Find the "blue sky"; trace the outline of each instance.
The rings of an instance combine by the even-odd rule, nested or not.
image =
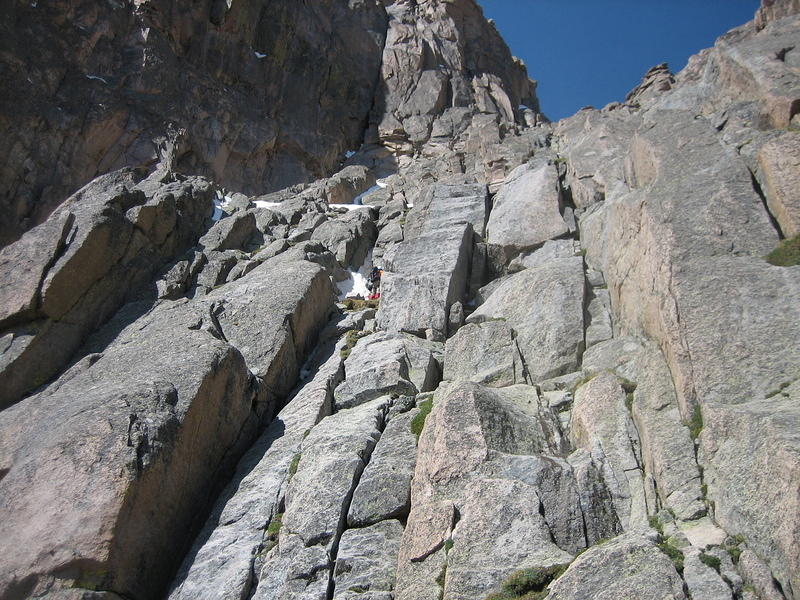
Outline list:
[[[674,73],[683,68],[691,55],[712,45],[719,35],[750,20],[760,4],[759,0],[478,0],[487,18],[492,18],[515,56],[524,59],[531,77],[539,82],[538,94],[543,112],[553,121],[573,114],[584,106],[591,105],[599,108],[612,101],[621,101],[651,66],[666,61]]]

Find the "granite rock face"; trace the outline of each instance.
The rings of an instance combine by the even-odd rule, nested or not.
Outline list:
[[[623,100],[551,124],[540,114],[532,83],[474,0],[371,0],[89,3],[13,2],[1,18],[0,130],[4,131],[0,240],[0,599],[478,600],[503,597],[799,600],[800,266],[773,266],[764,257],[797,229],[800,7],[795,0],[764,0],[755,20],[726,34],[677,73],[657,64]]]
[[[368,117],[380,68],[388,17],[375,1],[352,3],[330,0],[309,7],[293,2],[262,3],[182,2],[165,7],[149,0],[122,5],[87,2],[35,5],[15,3],[1,21],[3,54],[17,59],[4,61],[3,80],[8,82],[0,99],[0,126],[7,141],[2,160],[6,167],[0,192],[3,213],[11,215],[0,232],[0,244],[6,244],[43,219],[68,195],[98,175],[125,166],[153,168],[158,163],[183,172],[210,176],[223,185],[250,194],[320,176],[337,164],[345,150],[361,144],[363,124]],[[311,95],[325,99],[312,107],[304,100]]]

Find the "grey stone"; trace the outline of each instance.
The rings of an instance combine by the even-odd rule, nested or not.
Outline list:
[[[334,395],[337,409],[348,408],[387,394],[406,395],[415,395],[419,390],[411,380],[412,364],[407,352],[407,347],[415,343],[401,335],[378,332],[360,339],[345,362],[346,380],[336,388]],[[430,352],[420,347],[420,352],[427,357],[427,363],[423,368],[424,372],[436,369],[435,360]],[[423,382],[428,378],[423,376]]]
[[[351,266],[357,268],[363,264],[367,254],[374,244],[378,234],[373,217],[369,209],[350,211],[336,219],[329,220],[314,229],[310,239],[320,242],[332,252],[341,266],[346,268]]]
[[[604,199],[608,190],[613,188],[614,183],[624,179],[624,159],[638,122],[638,118],[632,116],[628,110],[607,112],[603,111],[587,110],[559,122],[555,130],[556,138],[555,146],[567,161],[566,185],[570,188],[573,200],[578,208],[584,208]]]
[[[240,461],[235,476],[221,496],[178,573],[169,595],[169,600],[178,600],[190,598],[209,599],[224,597],[242,597],[250,589],[255,557],[264,542],[264,528],[278,513],[283,502],[292,462],[298,457],[301,443],[312,427],[332,412],[332,390],[341,375],[342,360],[337,346],[330,357],[320,368],[311,381],[301,388]]]
[[[612,494],[616,514],[625,530],[647,527],[647,510],[644,496],[643,475],[640,463],[638,434],[625,403],[625,393],[617,377],[609,373],[601,373],[577,389],[573,406],[570,436],[575,447],[589,451],[601,471],[605,482]]]
[[[561,550],[550,541],[550,531],[538,510],[540,497],[533,486],[518,481],[499,478],[472,482],[464,490],[465,498],[459,509],[461,518],[452,531],[453,548],[447,553],[446,574],[444,581],[444,597],[462,600],[484,597],[516,570],[531,567],[544,567],[571,562],[572,555]]]
[[[184,540],[197,511],[194,499],[208,493],[214,484],[212,469],[186,469],[187,455],[201,464],[219,465],[244,450],[252,420],[252,379],[241,354],[232,346],[193,326],[193,315],[179,305],[151,312],[138,335],[110,346],[76,374],[68,374],[45,390],[0,413],[1,462],[4,476],[0,483],[3,539],[18,545],[19,552],[4,554],[0,589],[5,596],[23,581],[29,590],[69,587],[79,580],[84,587],[108,581],[125,594],[155,595],[178,562],[173,550],[176,540]],[[92,569],[76,566],[65,574],[64,568],[77,554],[93,562]],[[51,418],[53,425],[43,438],[35,424]],[[164,339],[168,340],[175,359],[163,360]],[[34,528],[19,528],[18,522],[38,523]]]
[[[700,558],[700,552],[696,550],[687,554],[684,559],[684,567],[683,576],[688,590],[693,600],[733,600],[731,588],[725,583],[716,570],[702,562]]]
[[[397,558],[404,527],[396,520],[388,520],[360,529],[349,529],[343,533],[338,550],[334,575],[334,587],[333,598],[338,600],[355,596],[362,599],[364,593],[371,594],[367,597],[379,598],[382,591],[391,599],[390,592],[394,589]]]
[[[610,598],[635,598],[645,600],[662,600],[666,598],[685,600],[682,580],[674,568],[669,558],[650,541],[636,534],[626,534],[593,547],[578,557],[561,577],[551,584],[548,599],[553,600],[587,600],[597,597],[598,590],[602,590],[602,594]]]
[[[226,283],[229,274],[239,261],[245,259],[245,254],[238,250],[230,250],[218,251],[214,250],[204,254],[205,258],[203,265],[196,278],[194,293],[200,295],[205,294],[218,287]]]
[[[500,285],[484,303],[466,319],[468,323],[475,323],[494,318],[504,318],[509,326],[517,332],[517,343],[523,355],[527,369],[534,382],[550,378],[569,372],[578,366],[583,347],[583,308],[584,286],[582,260],[578,257],[553,260],[539,267],[525,270],[510,277]]]
[[[764,191],[769,209],[776,219],[786,237],[790,238],[800,235],[800,196],[797,192],[798,180],[798,168],[800,164],[800,135],[793,132],[788,132],[768,143],[761,148],[758,155],[759,164],[764,184]]]
[[[688,429],[681,421],[677,400],[668,368],[659,349],[649,344],[636,361],[637,385],[633,398],[632,413],[640,438],[642,458],[646,473],[653,475],[662,505],[671,509],[679,519],[689,520],[702,516],[705,512],[700,486],[701,478],[696,462],[694,444]]]
[[[216,222],[198,242],[207,254],[213,251],[236,250],[245,250],[250,240],[257,232],[255,215],[250,211],[245,211],[223,218]]]
[[[259,599],[281,597],[288,594],[306,598],[325,598],[334,565],[329,557],[339,543],[346,520],[346,509],[359,478],[380,435],[389,401],[388,397],[370,402],[349,410],[340,411],[322,420],[303,441],[297,470],[286,491],[285,509],[277,544],[265,558],[260,568],[259,584],[252,598]]]
[[[570,232],[560,213],[561,196],[556,168],[552,165],[535,163],[521,166],[514,170],[508,177],[504,186],[494,200],[494,204],[487,225],[487,243],[502,247],[507,261],[523,251],[537,247],[546,241],[559,237]]]
[[[579,492],[581,509],[584,523],[586,544],[590,546],[622,533],[623,529],[615,509],[612,495],[605,482],[602,469],[603,465],[596,465],[590,452],[579,449],[568,456],[567,460],[572,467],[575,480]]]
[[[433,234],[464,224],[470,224],[477,235],[483,237],[486,231],[486,223],[488,216],[488,193],[485,185],[436,184],[427,189],[407,215],[404,234],[407,239],[413,239],[426,234]]]
[[[50,216],[49,221],[31,230],[17,242],[3,249],[0,258],[0,277],[11,285],[3,288],[2,336],[12,335],[12,349],[0,354],[0,407],[14,403],[24,394],[48,381],[62,369],[90,333],[105,322],[166,263],[176,258],[197,240],[202,230],[205,218],[211,210],[211,190],[208,183],[200,179],[163,185],[154,182],[146,194],[135,187],[138,180],[133,170],[125,169],[99,177],[69,198]]]
[[[389,421],[354,492],[347,517],[349,527],[362,527],[387,519],[407,517],[410,507],[410,494],[411,482],[416,462],[416,438],[410,428],[411,421],[418,412],[418,408],[395,416]],[[399,546],[399,534],[397,540]]]
[[[578,255],[580,250],[579,245],[575,240],[563,239],[546,241],[542,247],[531,252],[523,252],[509,263],[508,272],[513,273],[529,268],[540,266],[554,259],[572,257]]]
[[[800,425],[800,410],[797,402],[800,397],[800,384],[796,383],[766,400],[755,400],[736,405],[706,404],[702,406],[703,430],[700,437],[700,463],[704,468],[704,481],[708,487],[708,495],[714,502],[714,518],[728,533],[744,535],[750,548],[766,560],[774,576],[785,589],[799,589],[800,558],[796,522],[798,515],[796,508],[797,498],[793,491],[797,486],[800,462],[797,441],[797,432]]]
[[[433,329],[440,338],[446,334],[450,306],[461,298],[466,289],[468,269],[471,261],[472,233],[468,225],[453,227],[438,234],[428,234],[415,239],[412,244],[407,241],[398,245],[392,257],[384,256],[386,271],[382,277],[381,305],[377,315],[378,327],[391,331],[402,331],[422,335],[426,329]]]
[[[582,367],[584,371],[590,375],[595,375],[607,371],[611,371],[624,378],[633,381],[637,380],[637,360],[640,356],[643,348],[642,343],[633,337],[623,336],[599,343],[587,349],[583,356]]]
[[[240,349],[253,373],[261,379],[273,397],[288,394],[293,384],[293,377],[287,377],[287,373],[298,373],[305,357],[315,344],[320,325],[326,322],[336,300],[330,280],[319,266],[305,261],[267,261],[234,284],[229,284],[205,296],[199,304],[205,310],[223,338]],[[293,274],[286,278],[287,269]]]
[[[761,558],[753,551],[748,548],[741,553],[738,565],[740,571],[745,581],[754,588],[756,594],[759,599],[768,600],[783,600],[785,597],[777,587],[769,568]]]
[[[467,324],[448,340],[445,347],[445,362],[444,378],[450,380],[465,379],[494,387],[500,387],[527,382],[524,365],[516,342],[514,333],[504,320],[497,320]]]
[[[589,320],[585,333],[586,345],[587,348],[604,341],[611,339],[613,336],[613,331],[610,313],[611,311],[610,297],[608,291],[604,289],[594,289],[591,293],[593,296],[589,302],[587,309]]]

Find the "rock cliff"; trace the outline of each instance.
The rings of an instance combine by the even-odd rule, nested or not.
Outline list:
[[[800,332],[799,202],[800,6],[794,0],[764,0],[753,21],[726,34],[677,74],[658,64],[624,100],[552,124],[540,113],[533,82],[473,0],[245,0],[13,3],[1,18],[0,127],[4,132],[0,269],[0,599],[472,600],[630,598],[717,600],[800,600]],[[383,268],[379,301],[362,298],[372,265]]]

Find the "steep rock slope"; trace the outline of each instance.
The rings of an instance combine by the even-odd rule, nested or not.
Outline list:
[[[183,6],[138,2],[113,14],[181,23],[183,33],[233,41],[266,27],[255,39],[277,43],[286,32],[337,32],[324,42],[340,49],[322,79],[333,81],[337,63],[362,50],[375,79],[365,87],[364,70],[340,74],[366,98],[352,124],[328,121],[342,99],[312,72],[308,86],[319,86],[320,112],[304,115],[314,102],[294,105],[274,127],[291,138],[257,168],[291,171],[291,183],[339,168],[328,177],[257,196],[226,193],[227,177],[184,158],[100,176],[0,253],[3,402],[0,429],[0,598],[219,598],[383,600],[550,598],[798,599],[799,538],[800,266],[772,266],[763,257],[795,229],[797,162],[794,155],[800,80],[792,49],[800,39],[800,9],[794,1],[765,1],[755,20],[729,33],[675,76],[659,64],[623,102],[550,124],[539,114],[533,84],[472,0],[326,3],[330,4],[227,2]],[[344,297],[358,293],[372,265],[383,267],[380,304]],[[248,176],[248,190],[268,191],[283,180]],[[312,130],[319,139],[301,155],[290,151]],[[344,23],[357,34],[352,44],[336,37]]]

